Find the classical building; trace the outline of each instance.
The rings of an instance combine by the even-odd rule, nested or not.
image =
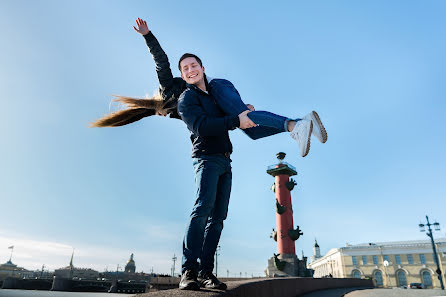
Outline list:
[[[119,279],[121,281],[150,281],[151,275],[143,272],[136,272],[136,265],[134,260],[134,256],[133,252],[130,256],[130,257],[125,266],[124,271],[105,271],[102,273],[100,273],[100,278],[103,278],[111,280]]]
[[[386,242],[351,245],[348,244],[344,247],[330,249],[327,254],[319,258],[314,254],[313,261],[307,266],[314,270],[314,277],[357,278],[372,278],[378,287],[395,287],[406,286],[412,282],[422,283],[429,288],[440,288],[440,282],[436,274],[437,266],[434,260],[432,246],[430,240],[419,240],[415,241]],[[436,246],[439,257],[440,270],[442,271],[443,282],[445,278],[446,258],[446,238],[436,239]]]
[[[7,277],[12,277],[23,278],[30,277],[34,273],[21,267],[18,267],[15,263],[14,265],[10,258],[10,260],[3,264],[0,264],[0,280],[4,280]]]

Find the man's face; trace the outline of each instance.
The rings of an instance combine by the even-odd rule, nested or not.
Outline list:
[[[194,57],[188,57],[181,61],[180,65],[181,71],[181,77],[189,84],[197,85],[198,84],[202,81],[204,80],[204,67],[200,66],[200,65]]]

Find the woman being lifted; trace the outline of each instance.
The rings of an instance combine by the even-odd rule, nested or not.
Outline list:
[[[232,83],[227,80],[210,78],[204,74],[204,68],[200,58],[195,55],[187,53],[181,57],[178,66],[182,77],[174,77],[167,56],[158,41],[148,27],[146,21],[138,18],[136,21],[137,27],[133,27],[135,31],[143,36],[155,62],[157,75],[160,85],[158,94],[151,99],[139,99],[117,95],[116,101],[125,104],[127,108],[107,115],[91,124],[91,127],[113,127],[125,125],[153,115],[169,116],[173,118],[181,119],[177,110],[178,99],[186,88],[186,83],[193,81],[195,73],[191,67],[199,67],[204,76],[205,85],[203,89],[211,95],[220,109],[228,116],[237,116],[240,123],[239,128],[252,139],[257,139],[288,131],[291,137],[299,143],[301,156],[305,157],[309,152],[311,135],[315,136],[320,142],[325,143],[327,139],[327,133],[317,113],[313,111],[301,118],[293,119],[265,111],[256,111],[252,105],[244,103]],[[187,59],[196,63],[183,63],[188,69],[181,69],[181,62]]]

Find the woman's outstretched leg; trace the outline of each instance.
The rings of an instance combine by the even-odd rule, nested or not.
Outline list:
[[[299,143],[301,154],[304,157],[309,153],[311,134],[314,134],[323,144],[327,139],[327,134],[317,113],[313,111],[302,119],[293,120],[267,111],[252,111],[247,115],[253,122],[260,126],[243,130],[250,138],[257,139],[283,132],[290,132],[291,137]],[[231,82],[223,79],[213,79],[208,83],[209,87],[209,91],[215,99],[218,106],[228,115],[237,115],[249,109],[248,108]]]
[[[242,100],[238,92],[232,84],[231,82],[221,79],[214,79],[209,82],[209,90],[215,99],[218,106],[228,115],[237,115],[249,109]],[[253,139],[265,137],[279,133],[288,131],[287,126],[290,119],[276,114],[265,111],[253,111],[248,114],[248,116],[253,122],[260,126],[244,130],[247,135]]]

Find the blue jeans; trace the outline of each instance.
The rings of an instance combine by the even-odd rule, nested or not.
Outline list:
[[[211,96],[215,98],[217,105],[222,109],[225,114],[234,116],[238,115],[244,111],[248,110],[247,106],[242,100],[238,92],[233,85],[229,81],[218,79],[214,79],[209,82]],[[259,126],[242,130],[252,139],[257,139],[288,131],[288,123],[291,119],[266,111],[253,111],[248,113],[248,117],[256,124]]]
[[[223,227],[223,222],[227,216],[232,181],[231,160],[223,155],[205,155],[198,158],[193,158],[193,162],[195,173],[195,180],[197,188],[195,204],[192,211],[183,242],[182,274],[187,270],[193,270],[202,274],[213,271],[214,265],[214,257]],[[198,259],[200,259],[200,264],[198,264]]]

